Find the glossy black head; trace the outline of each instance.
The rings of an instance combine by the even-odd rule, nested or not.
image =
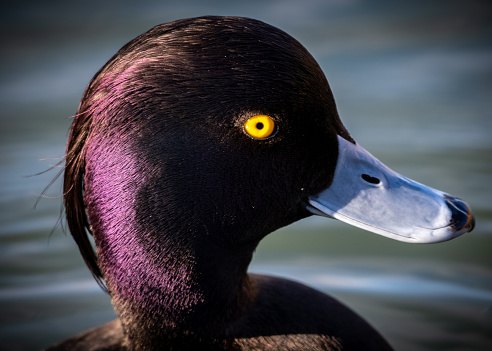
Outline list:
[[[84,227],[91,228],[100,252],[126,246],[130,252],[141,245],[152,247],[155,255],[160,256],[159,248],[172,245],[195,246],[204,240],[210,240],[220,246],[230,247],[250,243],[254,246],[269,232],[309,215],[305,208],[306,199],[330,185],[337,158],[337,134],[350,139],[338,116],[330,88],[319,66],[303,46],[281,30],[253,19],[221,17],[204,17],[184,20],[158,26],[124,46],[95,76],[86,90],[72,127],[67,153],[65,180],[65,203],[69,226],[90,268],[100,277],[94,254],[87,240]],[[253,138],[245,132],[244,125],[249,118],[259,114],[271,116],[275,124],[274,136],[262,140]]]

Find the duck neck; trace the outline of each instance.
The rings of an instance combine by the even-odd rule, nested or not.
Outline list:
[[[146,236],[159,238],[158,242],[139,237],[121,236],[127,238],[120,247],[114,244],[122,241],[109,237],[99,243],[99,258],[115,309],[119,316],[128,342],[132,349],[153,349],[176,343],[176,340],[197,340],[226,337],[227,333],[226,326],[230,324],[242,314],[252,300],[250,284],[246,273],[255,245],[244,247],[221,247],[208,239],[203,239],[204,235],[195,234],[192,238],[175,240],[177,236],[173,236],[171,241],[162,240],[163,236]]]

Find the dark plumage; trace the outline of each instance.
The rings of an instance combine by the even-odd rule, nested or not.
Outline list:
[[[256,20],[232,17],[204,17],[182,20],[158,26],[127,44],[97,73],[87,88],[72,126],[67,148],[64,186],[66,215],[70,230],[95,278],[107,288],[120,320],[87,332],[55,346],[50,350],[217,350],[390,350],[388,344],[372,327],[336,300],[312,289],[283,279],[247,274],[247,269],[258,242],[270,232],[310,215],[306,205],[309,197],[317,194],[331,184],[338,157],[337,135],[354,143],[339,119],[330,87],[317,63],[302,45],[280,30]],[[259,114],[271,116],[275,123],[275,134],[270,138],[258,140],[245,134],[243,125],[248,118]],[[90,245],[87,233],[93,235],[97,248],[97,256]]]

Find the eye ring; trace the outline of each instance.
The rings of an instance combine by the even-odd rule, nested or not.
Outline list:
[[[266,115],[257,115],[248,119],[244,124],[244,129],[247,134],[252,137],[256,139],[265,139],[269,137],[274,133],[275,129],[275,124],[274,120],[270,117]]]

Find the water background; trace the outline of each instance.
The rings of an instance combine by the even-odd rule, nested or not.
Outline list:
[[[157,24],[181,18],[208,14],[248,16],[262,20],[281,28],[300,40],[320,63],[332,87],[342,119],[356,140],[393,169],[411,178],[465,199],[473,209],[477,219],[476,231],[450,242],[432,245],[413,245],[396,242],[329,219],[310,218],[272,234],[260,244],[250,271],[279,275],[300,281],[339,298],[371,322],[399,350],[492,350],[492,11],[489,1],[324,1],[320,0],[288,1],[99,1],[90,0],[81,2],[53,1],[25,1],[3,7],[0,16],[1,39],[0,78],[0,350],[37,350],[76,333],[114,318],[110,300],[96,285],[85,266],[71,237],[58,228],[53,231],[60,213],[60,182],[55,183],[34,209],[38,197],[57,171],[31,177],[57,163],[63,154],[71,115],[75,112],[84,88],[98,69],[126,42]]]

